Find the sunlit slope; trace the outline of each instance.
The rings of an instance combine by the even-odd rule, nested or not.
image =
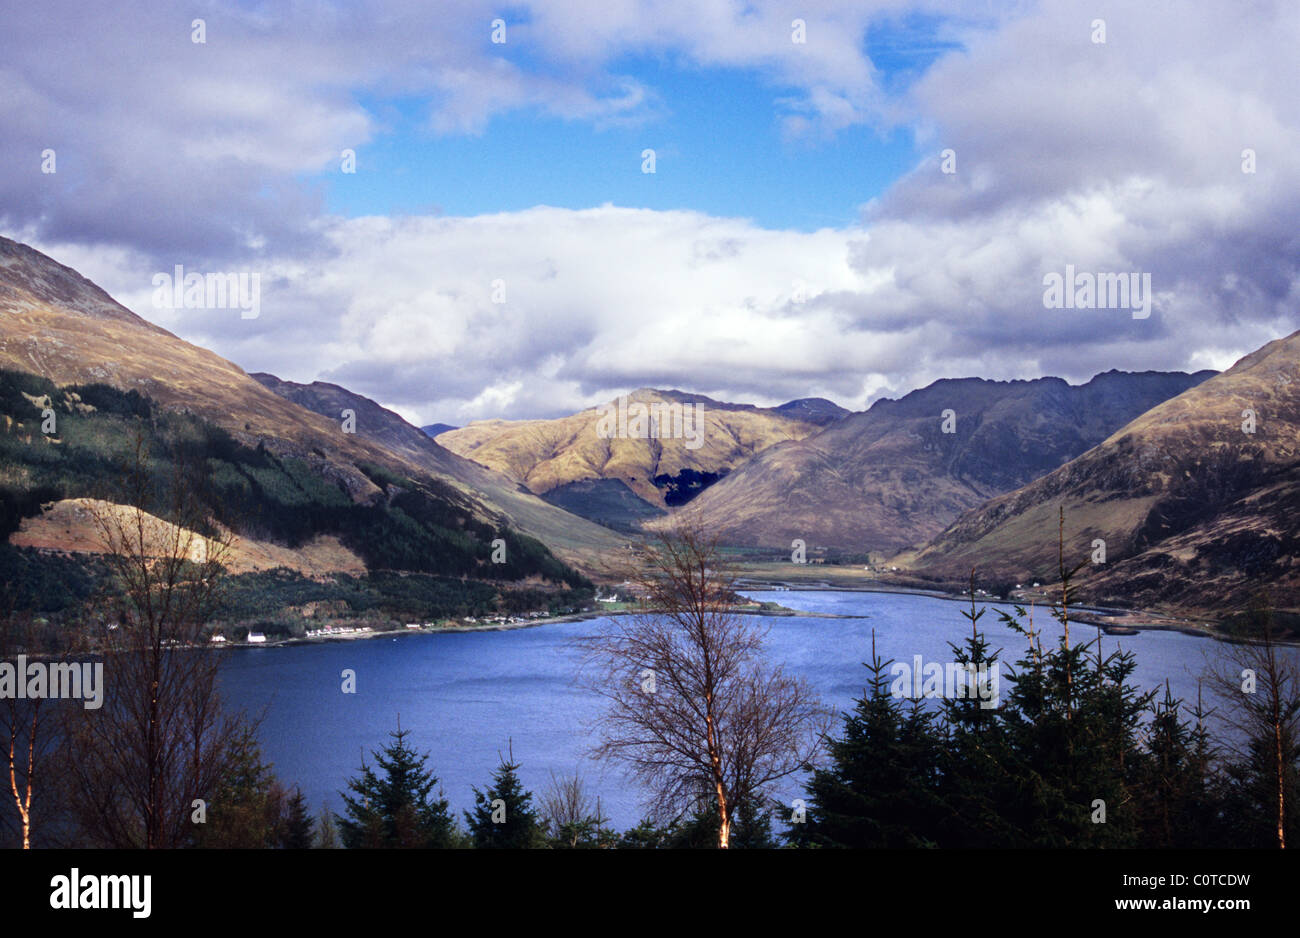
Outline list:
[[[1011,580],[1056,579],[1058,511],[1065,508],[1067,552],[1075,561],[1090,559],[1095,539],[1105,541],[1106,563],[1086,567],[1079,585],[1094,600],[1149,605],[1164,603],[1210,608],[1238,605],[1260,591],[1276,604],[1294,608],[1300,601],[1297,565],[1300,518],[1300,332],[1272,342],[1239,361],[1229,370],[1143,413],[1092,449],[1048,475],[967,513],[906,563],[918,573],[956,578],[975,564],[985,576]]]

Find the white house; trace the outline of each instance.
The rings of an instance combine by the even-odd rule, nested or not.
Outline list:
[[[265,634],[260,632],[250,631],[247,636],[246,642],[251,644],[264,643],[266,642],[266,638]]]
[[[214,644],[226,643],[227,639],[222,635],[218,634],[214,634],[209,641]]]

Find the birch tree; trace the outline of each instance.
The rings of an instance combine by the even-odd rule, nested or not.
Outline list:
[[[136,435],[116,498],[91,503],[91,513],[115,582],[105,604],[109,616],[103,627],[106,693],[103,708],[93,711],[70,710],[68,774],[83,838],[98,846],[164,848],[190,844],[206,804],[226,770],[245,720],[224,712],[217,691],[217,659],[205,640],[205,628],[217,609],[233,536],[217,525],[199,495],[197,478],[181,456],[173,455],[166,470],[159,472],[143,434]]]
[[[708,808],[717,818],[717,847],[728,848],[738,808],[747,801],[767,798],[774,784],[801,771],[817,754],[830,717],[806,681],[789,676],[762,656],[763,631],[737,609],[733,574],[726,566],[716,541],[696,527],[679,523],[642,552],[632,574],[640,602],[636,614],[614,617],[602,632],[580,643],[585,653],[582,683],[605,699],[607,706],[599,725],[598,757],[617,762],[656,796],[651,812],[662,820]]]

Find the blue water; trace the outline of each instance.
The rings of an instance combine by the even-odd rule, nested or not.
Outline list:
[[[552,777],[579,771],[617,829],[633,826],[645,813],[640,794],[616,770],[592,761],[588,754],[603,702],[574,684],[577,656],[570,643],[599,629],[606,620],[598,619],[507,631],[454,634],[407,634],[364,640],[266,648],[238,648],[225,651],[221,686],[227,705],[266,715],[260,733],[265,754],[285,783],[299,785],[316,811],[325,802],[339,810],[338,792],[400,721],[412,745],[430,753],[429,763],[457,812],[473,805],[472,786],[485,787],[509,744],[526,786],[540,795]],[[750,594],[803,611],[860,616],[864,618],[761,617],[753,620],[768,632],[764,652],[792,673],[807,678],[827,704],[843,712],[863,693],[873,629],[880,657],[908,661],[918,653],[927,661],[951,661],[948,641],[961,642],[970,632],[963,604],[927,596],[863,592],[792,591]],[[1135,636],[1102,636],[1104,653],[1121,646],[1137,653],[1136,683],[1146,688],[1161,687],[1167,678],[1175,695],[1194,700],[1197,680],[1219,643],[1177,632],[1151,631]],[[979,625],[1008,663],[1020,657],[1025,641],[998,622],[992,604]],[[1060,627],[1040,609],[1034,623],[1053,642]],[[356,671],[356,694],[342,693],[343,669]],[[774,793],[787,802],[803,794],[797,781]],[[1092,640],[1095,628],[1075,624],[1071,639]]]

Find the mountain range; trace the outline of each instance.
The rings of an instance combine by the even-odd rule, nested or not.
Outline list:
[[[976,567],[981,580],[1004,587],[1056,579],[1059,512],[1070,557],[1095,559],[1080,572],[1080,588],[1090,601],[1141,607],[1238,609],[1262,589],[1277,607],[1300,608],[1297,451],[1300,447],[1300,333],[1274,341],[1222,372],[1105,372],[1078,386],[1053,377],[1024,380],[946,379],[855,413],[822,398],[803,398],[775,407],[730,403],[679,390],[646,388],[566,417],[415,426],[373,400],[328,382],[295,383],[268,373],[247,374],[235,364],[140,318],[80,274],[25,245],[0,237],[0,408],[3,421],[0,514],[5,539],[52,550],[81,548],[86,534],[76,528],[95,499],[88,482],[111,455],[131,416],[148,416],[159,451],[178,452],[188,434],[208,440],[225,497],[264,518],[247,536],[243,568],[287,565],[312,574],[382,568],[474,572],[484,562],[482,541],[499,529],[528,560],[508,575],[573,580],[573,569],[598,577],[616,568],[634,540],[680,516],[702,525],[729,546],[789,551],[793,544],[885,558],[912,579],[953,587]],[[46,407],[60,413],[60,435],[32,431]]]
[[[698,498],[684,511],[731,544],[789,548],[795,538],[812,547],[831,547],[856,553],[892,553],[932,538],[964,511],[1043,475],[1090,448],[1148,408],[1203,381],[1213,373],[1126,373],[1111,371],[1075,387],[1056,377],[1024,381],[991,381],[975,378],[941,380],[896,400],[879,399],[867,411],[846,416],[815,435],[769,447]]]
[[[604,521],[625,521],[659,515],[690,500],[750,458],[777,443],[802,438],[818,431],[825,423],[839,419],[842,409],[826,400],[793,401],[776,409],[729,403],[679,391],[642,388],[625,396],[622,407],[635,415],[636,408],[686,411],[686,423],[680,428],[668,426],[658,433],[622,433],[614,422],[609,433],[602,433],[602,421],[620,407],[618,401],[552,420],[481,420],[438,436],[437,443],[510,477],[534,492],[565,506],[568,510]]]
[[[1197,608],[1241,607],[1261,591],[1276,608],[1300,608],[1300,344],[1299,332],[1264,345],[1223,372],[1148,410],[1075,459],[1023,487],[993,499],[962,516],[923,549],[898,561],[911,571],[952,582],[977,567],[981,577],[1023,583],[1031,578],[1056,581],[1059,514],[1063,510],[1067,565],[1088,561],[1077,577],[1082,596],[1090,600],[1149,608],[1164,605]]]

